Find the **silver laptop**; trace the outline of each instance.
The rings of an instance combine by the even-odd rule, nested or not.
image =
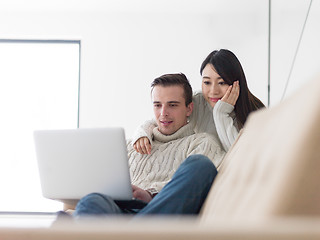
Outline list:
[[[83,129],[58,130],[42,130],[34,131],[34,137],[42,191],[43,196],[47,198],[57,200],[69,204],[74,204],[82,197],[90,193],[96,192],[106,194],[117,200],[132,200],[132,191],[129,172],[125,134],[123,128],[103,128]]]

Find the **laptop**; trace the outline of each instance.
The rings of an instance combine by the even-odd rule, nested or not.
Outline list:
[[[41,183],[42,195],[46,198],[57,200],[70,205],[75,205],[79,199],[88,194],[93,192],[105,194],[116,200],[125,201],[131,201],[133,197],[128,164],[127,150],[124,129],[120,128],[81,128],[77,129],[53,130],[40,130],[34,131],[34,137],[36,153]]]

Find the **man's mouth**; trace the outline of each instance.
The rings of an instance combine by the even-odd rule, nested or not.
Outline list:
[[[173,122],[174,121],[161,121],[160,119],[160,123],[165,126],[167,126]]]

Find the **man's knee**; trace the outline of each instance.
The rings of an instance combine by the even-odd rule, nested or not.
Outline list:
[[[195,154],[188,157],[185,161],[185,165],[191,168],[192,168],[193,171],[196,172],[204,174],[206,173],[211,174],[215,176],[217,174],[217,170],[215,166],[209,158],[203,155],[199,154]]]
[[[85,196],[86,197],[81,198],[76,207],[76,212],[75,210],[74,216],[89,215],[98,215],[109,214],[113,214],[121,212],[121,211],[110,197],[102,194],[96,193],[91,193]]]

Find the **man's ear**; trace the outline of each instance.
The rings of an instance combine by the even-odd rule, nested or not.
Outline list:
[[[187,116],[189,117],[191,114],[193,110],[194,105],[192,101],[187,107]]]

